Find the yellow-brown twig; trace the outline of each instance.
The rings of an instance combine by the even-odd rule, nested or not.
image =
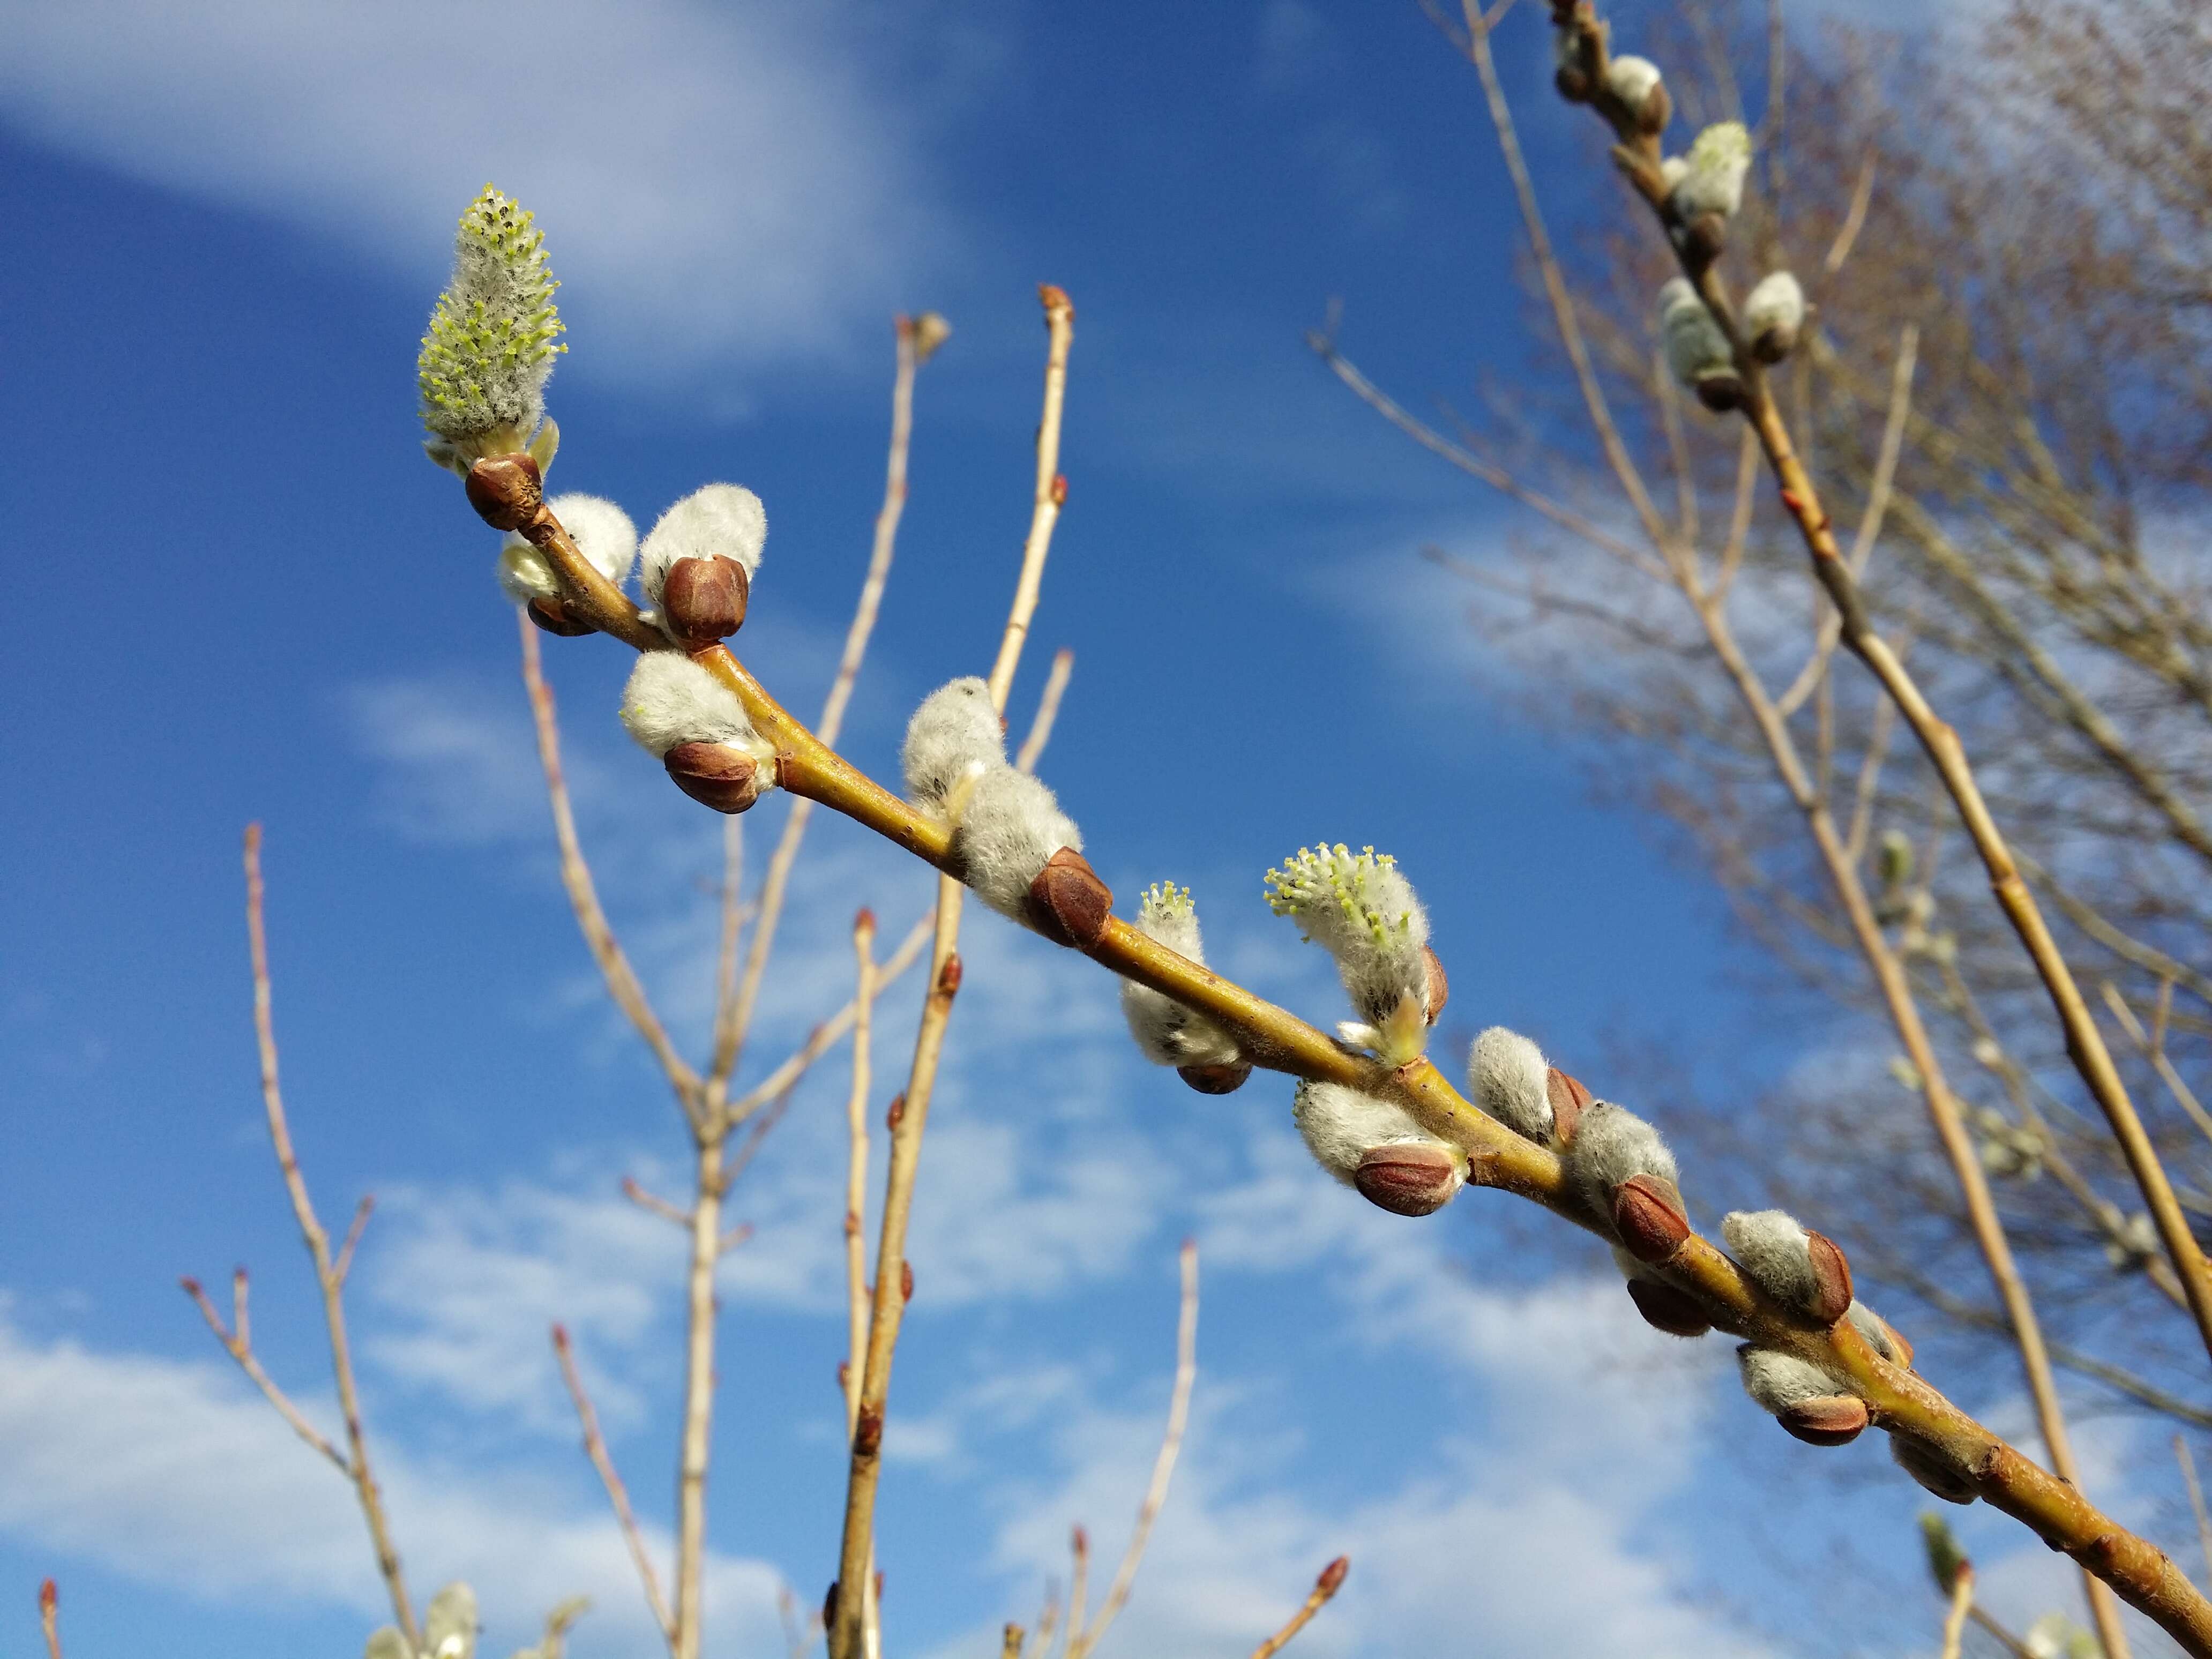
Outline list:
[[[1349,1562],[1347,1557],[1339,1557],[1324,1568],[1303,1605],[1280,1629],[1263,1641],[1254,1651],[1250,1659],[1269,1659],[1287,1644],[1337,1593],[1348,1572]]]
[[[1974,1576],[1971,1565],[1962,1562],[1955,1573],[1942,1629],[1941,1659],[1959,1659],[1964,1626],[1973,1603]]]
[[[1179,1254],[1181,1287],[1177,1334],[1177,1362],[1163,1439],[1128,1546],[1099,1611],[1086,1630],[1071,1630],[1067,1659],[1083,1659],[1097,1644],[1126,1603],[1145,1553],[1150,1534],[1166,1499],[1186,1428],[1196,1369],[1196,1337],[1199,1307],[1198,1259],[1195,1241],[1185,1240]]]
[[[655,1569],[622,1480],[613,1463],[574,1355],[566,1328],[557,1323],[551,1328],[551,1340],[563,1378],[579,1418],[585,1450],[602,1481],[637,1570],[648,1606],[665,1639],[672,1646],[675,1640],[674,1625]]]
[[[842,1224],[846,1241],[849,1352],[843,1388],[848,1437],[857,1426],[862,1370],[867,1343],[868,1311],[864,1237],[866,1172],[869,1152],[866,1104],[871,1079],[871,1015],[875,997],[874,917],[865,908],[856,916],[854,931],[857,988],[854,1000],[851,1082],[848,1102],[848,1155],[846,1210]]]
[[[893,1126],[866,1357],[852,1441],[836,1612],[829,1632],[831,1659],[862,1659],[866,1624],[862,1613],[872,1577],[874,1508],[879,1477],[883,1417],[909,1273],[904,1246],[912,1195],[944,1035],[961,975],[957,945],[963,890],[949,873],[939,883],[931,977],[900,1115]],[[1048,338],[1042,413],[1038,429],[1032,514],[1014,596],[988,683],[994,708],[1001,716],[1040,593],[1042,571],[1066,488],[1057,465],[1073,310],[1065,293],[1048,284],[1040,289]],[[854,790],[848,767],[828,746],[790,720],[726,649],[700,658],[726,685],[750,687],[748,711],[759,702],[769,726],[755,727],[777,746],[779,780],[795,793],[811,793],[811,779],[837,780],[831,788],[905,833],[893,836],[915,851],[928,847],[941,871],[949,855],[949,836],[943,825],[920,818],[903,801],[868,781]]]

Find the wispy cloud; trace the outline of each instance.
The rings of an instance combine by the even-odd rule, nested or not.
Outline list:
[[[882,19],[887,55],[910,51],[909,71],[896,86],[813,8],[772,3],[710,5],[687,0],[559,0],[521,9],[406,0],[347,8],[220,0],[181,8],[149,0],[90,0],[67,7],[8,0],[0,8],[10,48],[0,64],[0,110],[36,137],[150,180],[312,227],[417,280],[435,280],[459,209],[488,176],[541,213],[584,340],[570,373],[660,374],[699,359],[757,362],[823,353],[893,307],[903,282],[948,259],[960,233],[929,173],[925,112],[899,90],[923,80],[934,49],[918,20]]]

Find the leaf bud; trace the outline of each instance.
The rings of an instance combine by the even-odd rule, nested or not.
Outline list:
[[[744,750],[725,744],[696,741],[675,744],[663,756],[664,766],[678,787],[695,800],[726,814],[741,813],[754,805],[766,788],[774,786],[774,762],[759,762]]]
[[[1353,1173],[1353,1184],[1370,1202],[1394,1213],[1411,1217],[1427,1216],[1450,1201],[1464,1182],[1460,1160],[1454,1150],[1435,1140],[1389,1143],[1366,1152]]]

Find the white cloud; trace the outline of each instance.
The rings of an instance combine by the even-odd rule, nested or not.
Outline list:
[[[37,137],[157,183],[309,225],[427,284],[445,260],[458,211],[488,177],[539,213],[577,329],[572,373],[655,373],[708,356],[755,362],[819,353],[894,309],[902,283],[943,258],[947,210],[928,175],[921,115],[814,9],[769,3],[711,6],[696,0],[555,0],[520,9],[418,0],[337,7],[249,0],[88,0],[65,6],[6,0],[0,11],[10,48],[0,61],[0,106]],[[918,21],[884,18],[886,54],[919,54],[919,81],[939,52]]]
[[[205,1598],[270,1603],[346,1607],[368,1625],[387,1614],[362,1524],[343,1479],[297,1442],[248,1385],[216,1362],[185,1363],[141,1354],[94,1353],[70,1341],[40,1342],[0,1319],[0,1529],[36,1540],[42,1552],[73,1551],[128,1577]],[[398,1542],[418,1595],[455,1577],[473,1583],[485,1608],[491,1646],[530,1639],[544,1612],[567,1595],[590,1595],[593,1644],[642,1653],[657,1644],[617,1528],[586,1502],[536,1484],[472,1472],[464,1486],[385,1445],[378,1466]],[[774,1628],[777,1574],[757,1561],[714,1555],[708,1581],[720,1640],[763,1650]],[[337,1419],[328,1401],[310,1397],[301,1407],[325,1424]]]

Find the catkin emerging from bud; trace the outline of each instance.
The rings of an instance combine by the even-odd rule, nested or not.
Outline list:
[[[611,582],[618,585],[627,578],[636,553],[637,538],[633,522],[619,506],[601,497],[572,492],[550,500],[547,504],[589,562]],[[552,600],[562,597],[559,582],[538,550],[518,534],[510,532],[501,551],[498,569],[500,585],[517,605],[536,599]]]
[[[1750,133],[1741,122],[1729,121],[1708,126],[1698,134],[1686,156],[1685,172],[1672,191],[1672,202],[1679,216],[1686,222],[1706,211],[1730,216],[1741,209],[1743,187],[1752,157]]]
[[[656,522],[640,550],[640,581],[653,607],[661,606],[668,571],[682,558],[728,558],[741,566],[749,580],[758,574],[768,526],[761,499],[751,490],[729,483],[708,484],[671,506]]]
[[[441,1589],[427,1607],[423,1626],[424,1659],[471,1659],[475,1648],[478,1621],[478,1607],[475,1594],[468,1583],[457,1581]]]
[[[1808,1231],[1784,1211],[1773,1210],[1753,1212],[1734,1212],[1723,1218],[1723,1237],[1745,1272],[1766,1294],[1789,1310],[1821,1324],[1832,1324],[1844,1315],[1852,1301],[1849,1268],[1841,1251],[1823,1236]]]
[[[1794,1355],[1745,1344],[1738,1351],[1741,1376],[1747,1393],[1796,1437],[1817,1445],[1839,1445],[1855,1438],[1871,1421],[1867,1406],[1820,1368]]]
[[[1154,1064],[1173,1066],[1236,1065],[1241,1059],[1236,1042],[1210,1020],[1174,1000],[1133,981],[1124,981],[1121,994],[1122,1012],[1139,1049]],[[1166,882],[1144,890],[1137,925],[1146,935],[1197,963],[1205,961],[1195,907],[1188,891]]]
[[[1726,335],[1691,282],[1678,276],[1663,284],[1658,298],[1658,320],[1668,368],[1680,384],[1692,390],[1708,407],[1723,410],[1735,407],[1741,398],[1741,384]]]
[[[434,308],[417,361],[421,415],[424,426],[462,463],[523,448],[543,416],[543,388],[557,355],[568,347],[554,343],[564,329],[551,298],[556,284],[547,270],[542,236],[530,215],[489,184],[459,219],[453,273]]]
[[[974,783],[954,835],[951,848],[965,882],[989,907],[1033,929],[1037,926],[1027,903],[1033,885],[1055,853],[1063,848],[1079,853],[1082,842],[1079,829],[1060,810],[1052,790],[1034,777],[1002,765],[988,770]]]
[[[1792,273],[1779,270],[1759,280],[1747,297],[1744,312],[1744,330],[1753,353],[1763,362],[1772,363],[1783,361],[1796,347],[1805,320],[1806,305],[1802,287]]]
[[[1661,71],[1654,63],[1639,56],[1628,55],[1611,59],[1606,76],[1607,88],[1629,110],[1643,131],[1655,135],[1663,130],[1671,113],[1671,101],[1663,87]]]
[[[1294,917],[1304,939],[1328,951],[1364,1025],[1344,1027],[1344,1036],[1399,1063],[1415,1057],[1424,1047],[1425,1025],[1437,1010],[1442,975],[1432,973],[1426,912],[1391,857],[1368,848],[1357,855],[1340,845],[1303,849],[1266,873],[1266,896],[1274,914]]]
[[[620,713],[623,723],[639,744],[659,758],[683,744],[725,744],[763,761],[772,756],[774,748],[757,734],[738,696],[685,653],[669,650],[641,653],[626,685]]]
[[[1468,1071],[1470,1093],[1478,1107],[1526,1139],[1545,1145],[1551,1138],[1554,1120],[1547,1088],[1548,1065],[1539,1047],[1525,1036],[1498,1025],[1481,1031],[1471,1047]]]
[[[1426,1214],[1449,1200],[1464,1180],[1464,1155],[1431,1136],[1401,1107],[1342,1085],[1301,1079],[1294,1097],[1293,1118],[1310,1150],[1324,1169],[1382,1206],[1404,1214]]]
[[[1598,1101],[1583,1111],[1565,1157],[1567,1171],[1592,1211],[1610,1221],[1614,1188],[1638,1176],[1648,1176],[1674,1187],[1678,1179],[1676,1162],[1653,1126],[1614,1103]]]
[[[986,771],[1006,766],[1004,730],[984,679],[971,676],[954,680],[927,697],[909,720],[902,750],[902,767],[909,799],[934,816],[957,821],[969,791]]]

